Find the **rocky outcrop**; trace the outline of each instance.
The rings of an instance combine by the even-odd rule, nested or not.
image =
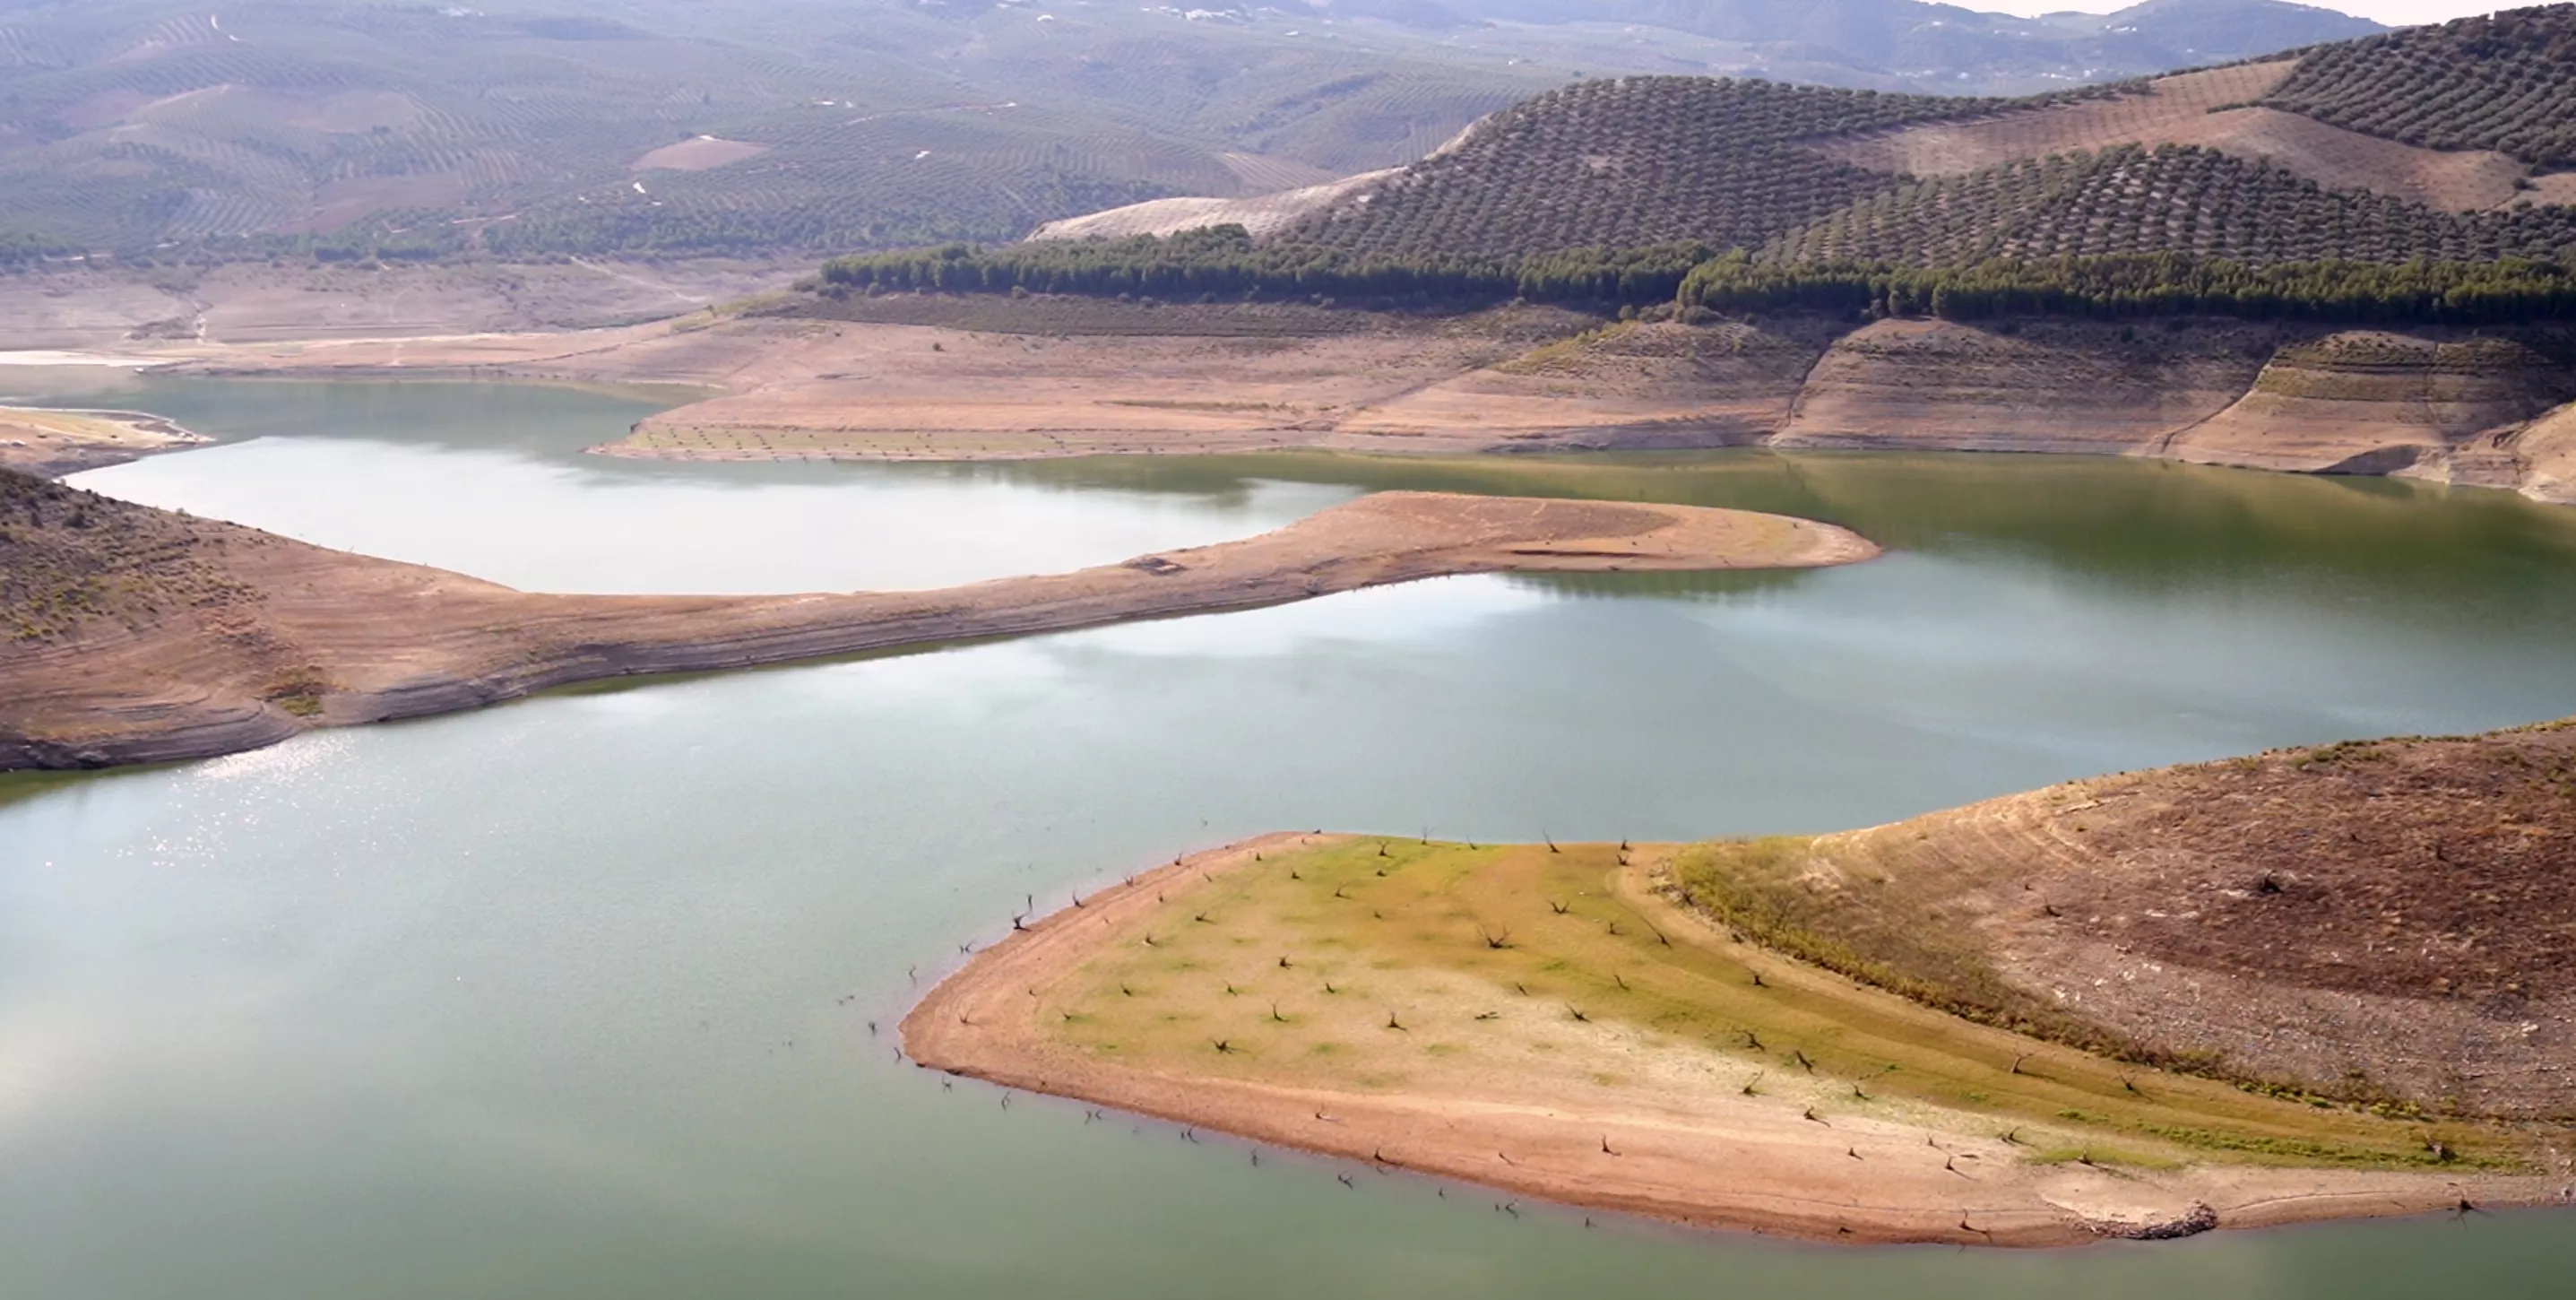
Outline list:
[[[2488,431],[2452,453],[2442,467],[2446,480],[2462,485],[2505,488],[2543,502],[2576,505],[2576,404],[2569,404],[2527,423]]]
[[[2180,327],[2053,321],[1973,325],[1935,320],[1884,320],[1839,339],[1806,377],[1789,420],[1769,444],[1783,447],[1892,448],[2150,455],[2166,435],[2222,411],[2251,385],[2281,337],[2272,326],[2181,321]]]
[[[2194,462],[2310,472],[2380,474],[2414,471],[2445,479],[2454,453],[2474,452],[2481,436],[2512,428],[2576,397],[2576,375],[2527,343],[2507,338],[2450,338],[2379,331],[2344,331],[2284,346],[2269,360],[2244,396],[2208,419],[2178,433],[2161,452]]]
[[[1818,320],[1757,324],[1728,322],[1710,326],[1625,322],[1546,344],[1519,356],[1371,404],[1336,424],[1325,445],[1347,450],[1400,451],[1417,448],[1495,451],[1698,448],[1763,442],[1786,421],[1807,374],[1831,343],[1835,331]]]
[[[2147,456],[2226,466],[2324,474],[2395,475],[2518,491],[2542,501],[2576,502],[2576,386],[2563,341],[2543,333],[2485,336],[2461,330],[2340,331],[2308,326],[2182,320],[2133,324],[2057,321],[1970,323],[1891,319],[1871,324],[1834,341],[1801,384],[1788,420],[1762,444],[1787,447],[2053,452]]]
[[[2518,489],[2535,499],[2563,504],[2576,504],[2576,406],[2563,407],[2525,429],[2515,438],[2514,447],[2521,474]]]
[[[195,366],[232,373],[473,373],[605,382],[690,380],[727,391],[649,418],[601,454],[684,459],[981,459],[1312,448],[1414,454],[1731,447],[1968,450],[2132,455],[2301,472],[2406,476],[2566,501],[2576,494],[2576,417],[2552,414],[2576,395],[2576,332],[2563,327],[2364,329],[2213,318],[1859,322],[1818,315],[1597,324],[1573,312],[1522,307],[1453,318],[1257,305],[1150,306],[1082,300],[1012,299],[896,297],[911,322],[748,319],[701,328],[651,327],[608,336],[334,345],[263,353],[237,348]]]

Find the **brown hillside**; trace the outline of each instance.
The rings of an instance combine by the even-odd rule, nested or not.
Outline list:
[[[1808,839],[1718,843],[1698,850],[1675,870],[1681,889],[1741,930],[1941,1007],[2127,1055],[2363,1099],[2495,1117],[2576,1119],[2576,722],[2469,737],[2346,744],[2071,783],[1878,828]]]

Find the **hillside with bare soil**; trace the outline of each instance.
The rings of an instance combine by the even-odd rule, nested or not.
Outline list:
[[[2128,1057],[2411,1111],[2561,1121],[2576,1117],[2576,724],[2560,723],[2471,737],[2355,743],[2086,780],[1877,828],[1818,837],[1719,842],[1693,851],[1673,869],[1680,894],[1758,939],[1957,1014]]]
[[[1241,225],[1256,241],[1324,211],[1394,175],[1396,169],[1382,169],[1267,194],[1245,197],[1185,197],[1163,198],[1042,224],[1025,238],[1030,240],[1113,239],[1144,235],[1163,235],[1219,225]]]

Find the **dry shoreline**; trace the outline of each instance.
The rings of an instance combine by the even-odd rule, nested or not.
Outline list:
[[[214,755],[264,745],[306,729],[448,713],[595,678],[730,668],[974,638],[1056,631],[1133,619],[1249,607],[1434,576],[1504,571],[1691,570],[1819,566],[1866,560],[1878,550],[1852,532],[1806,520],[1715,509],[1419,493],[1379,493],[1252,538],[1060,574],[1003,579],[934,591],[737,597],[548,595],[527,593],[440,570],[329,551],[238,526],[188,518],[16,476],[0,476],[27,523],[0,537],[0,569],[16,568],[17,636],[0,644],[0,769],[93,767]]]
[[[1427,1088],[1305,1087],[1127,1062],[1079,1049],[1051,1035],[1057,982],[1105,949],[1130,943],[1149,918],[1220,887],[1230,873],[1304,843],[1346,839],[1284,832],[1184,857],[1014,930],[933,988],[902,1020],[903,1046],[921,1066],[1024,1090],[1066,1096],[1291,1149],[1489,1186],[1511,1193],[1710,1228],[1748,1230],[1839,1242],[2055,1246],[2102,1239],[2180,1236],[2207,1229],[2436,1212],[2468,1199],[2483,1205],[2557,1201],[2557,1183],[2527,1176],[2198,1164],[2169,1171],[2038,1163],[1960,1114],[1925,1109],[1892,1119],[1802,1113],[1795,1099],[1744,1096],[1732,1087],[1668,1086],[1612,1102],[1575,1089],[1533,1093],[1473,1070]],[[1778,983],[1839,978],[1779,957],[1763,965]],[[1688,942],[1724,942],[1677,910],[1657,919]]]
[[[206,445],[214,440],[160,416],[138,411],[98,409],[0,408],[0,467],[43,477],[55,477],[133,460],[148,455]]]
[[[2380,330],[2224,320],[2177,321],[2145,333],[2109,322],[1881,320],[1862,325],[1798,315],[1705,325],[1619,323],[1543,308],[1507,308],[1453,319],[1292,310],[897,297],[874,304],[888,320],[701,314],[657,324],[577,332],[135,346],[132,359],[183,374],[509,378],[584,383],[678,382],[715,394],[653,415],[594,453],[666,459],[973,460],[1298,449],[1404,455],[1720,448],[1978,450],[2120,455],[2306,473],[2403,476],[2576,503],[2576,380],[2560,344],[2435,328]]]

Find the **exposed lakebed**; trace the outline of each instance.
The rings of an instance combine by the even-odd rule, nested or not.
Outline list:
[[[1528,1295],[1657,1290],[1687,1294],[2138,1295],[2521,1294],[2576,1267],[2576,1238],[2555,1215],[2343,1226],[2064,1254],[1830,1252],[1491,1208],[1492,1197],[1371,1174],[1348,1192],[1325,1166],[1240,1149],[935,1080],[892,1061],[887,1031],[914,989],[1022,907],[1192,848],[1275,827],[1323,826],[1489,839],[1671,837],[1856,826],[2080,775],[2349,736],[2467,730],[2576,713],[2576,514],[2495,494],[2071,459],[1721,455],[1678,461],[1412,463],[1286,458],[936,466],[668,464],[580,457],[652,407],[645,396],[507,387],[140,380],[111,403],[168,415],[223,444],[82,476],[96,490],[543,590],[749,590],[941,585],[1246,535],[1378,486],[1646,497],[1814,514],[1887,543],[1885,560],[1812,574],[1444,580],[1263,610],[796,668],[558,695],[473,715],[305,737],[267,751],[156,771],[0,782],[0,1254],[31,1296],[617,1294]]]

